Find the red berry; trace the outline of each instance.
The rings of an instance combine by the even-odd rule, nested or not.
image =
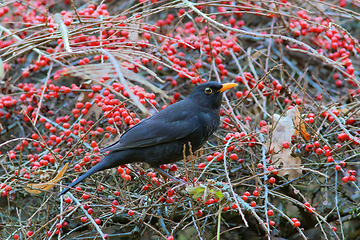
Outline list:
[[[238,99],[243,97],[243,93],[241,91],[237,91],[239,92],[236,92],[236,96]]]
[[[272,176],[269,180],[270,183],[273,184],[275,183],[276,179],[273,177]]]
[[[268,210],[267,213],[268,216],[273,216],[274,214],[273,210]]]
[[[346,122],[346,124],[351,125],[352,125],[356,122],[355,121],[354,117],[350,117]]]
[[[79,102],[77,103],[76,104],[76,108],[80,109],[84,107],[84,103],[80,102]]]
[[[83,199],[86,200],[89,198],[89,195],[86,193],[85,192],[82,196]]]
[[[29,77],[29,71],[23,71],[22,74],[23,77],[25,78]]]
[[[323,151],[321,148],[317,148],[316,150],[316,154],[319,155],[320,155],[324,152]]]
[[[296,101],[295,101],[297,105],[301,105],[303,103],[302,99],[296,99]]]
[[[205,163],[201,163],[198,165],[198,169],[203,170],[205,167]]]
[[[348,182],[349,178],[346,176],[345,175],[342,179],[343,182],[346,183]]]
[[[286,141],[282,143],[283,148],[289,148],[290,147],[290,143]]]
[[[238,158],[237,154],[234,153],[230,155],[230,158],[233,160],[237,160]]]
[[[294,223],[294,227],[300,227],[301,223],[299,221],[295,221]]]
[[[308,151],[312,151],[313,147],[313,145],[311,144],[307,144],[306,147],[307,152]]]
[[[328,163],[334,162],[334,160],[332,156],[328,156],[327,158],[327,162],[330,162]]]
[[[267,125],[267,122],[265,120],[261,120],[259,124],[261,128],[262,127],[263,127]]]
[[[207,200],[208,201],[204,204],[209,205],[214,203],[214,199],[211,199]]]
[[[250,205],[252,206],[250,207],[255,207],[257,205],[255,201],[251,201]]]
[[[178,168],[176,164],[172,164],[174,165],[171,165],[170,170],[172,171],[176,171]]]
[[[167,192],[169,197],[172,197],[174,195],[175,191],[172,189],[168,189],[168,191]]]
[[[356,179],[354,175],[351,175],[348,177],[349,181],[355,181]]]
[[[339,88],[342,87],[342,81],[340,80],[336,80],[335,84],[337,88],[338,86]]]
[[[129,210],[128,213],[129,216],[133,216],[134,215],[134,211],[133,210]]]
[[[129,181],[131,180],[131,176],[127,174],[125,174],[124,179],[124,180]]]
[[[114,207],[111,208],[111,213],[114,214],[116,213],[116,208]]]
[[[32,135],[32,139],[37,140],[39,138],[38,134],[34,133]]]
[[[92,215],[93,213],[93,209],[91,208],[90,207],[87,211],[88,214]]]

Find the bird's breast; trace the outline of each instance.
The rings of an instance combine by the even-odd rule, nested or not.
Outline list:
[[[199,128],[192,134],[194,135],[189,138],[194,140],[192,141],[193,148],[195,150],[199,149],[218,128],[220,122],[220,118],[219,114],[215,114],[218,113],[213,111],[211,112],[207,112],[203,114],[200,114],[199,121],[200,121],[199,126]]]

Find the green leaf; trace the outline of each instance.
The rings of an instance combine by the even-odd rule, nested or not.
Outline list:
[[[215,192],[215,194],[218,198],[220,200],[224,197],[224,193],[223,195],[222,193],[219,189],[219,191]]]
[[[193,199],[196,200],[203,195],[203,194],[205,190],[206,189],[202,186],[199,186],[195,187],[187,186],[187,189],[186,187],[187,192],[191,195],[193,195]]]

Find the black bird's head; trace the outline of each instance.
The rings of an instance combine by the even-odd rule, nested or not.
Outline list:
[[[227,90],[236,86],[238,85],[235,83],[227,83],[223,84],[216,82],[212,81],[210,82],[204,83],[199,85],[192,91],[188,97],[189,98],[193,99],[202,107],[216,109],[220,108],[223,92]]]

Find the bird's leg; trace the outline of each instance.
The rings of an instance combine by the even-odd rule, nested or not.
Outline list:
[[[177,183],[182,185],[187,184],[184,180],[180,179],[177,178],[161,169],[160,167],[154,167],[154,168],[159,174],[163,176],[164,179],[168,178],[172,180]]]

